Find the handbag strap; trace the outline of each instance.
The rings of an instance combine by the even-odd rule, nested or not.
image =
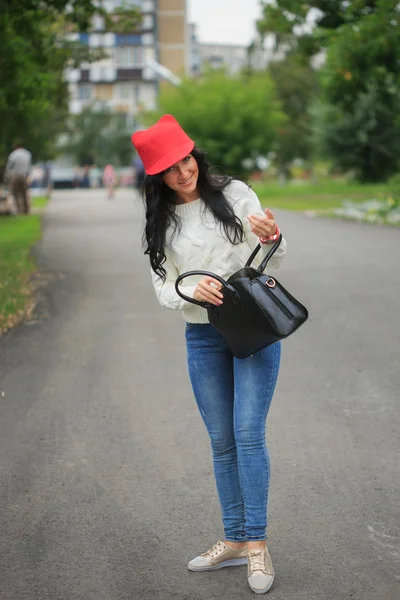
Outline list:
[[[257,270],[263,272],[265,269],[269,261],[278,248],[282,240],[282,234],[280,234],[279,238],[271,248],[260,264]],[[245,265],[247,267],[249,267],[258,253],[261,248],[261,244],[258,244],[251,254]]]
[[[217,280],[226,288],[236,295],[238,294],[234,287],[229,284],[229,283],[219,276],[209,271],[201,270],[192,270],[179,275],[175,282],[175,289],[177,293],[181,298],[190,303],[195,304],[204,308],[209,308],[214,305],[207,302],[199,301],[189,297],[182,293],[179,288],[179,284],[187,277],[195,275],[199,275],[208,276],[213,278]]]
[[[203,270],[192,270],[179,275],[175,282],[175,289],[178,295],[184,300],[190,303],[206,308],[211,308],[213,305],[207,302],[198,301],[193,298],[191,298],[180,291],[179,284],[187,277],[196,275],[209,276],[219,281],[223,286],[231,291],[235,297],[239,296],[237,290],[221,277],[209,271]],[[259,266],[258,271],[264,271],[268,262],[280,245],[282,238],[282,234],[280,234],[279,238],[275,244],[271,248]],[[246,262],[246,267],[250,266],[261,247],[259,243]]]

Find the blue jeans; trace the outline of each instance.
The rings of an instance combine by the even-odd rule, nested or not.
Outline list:
[[[270,464],[265,438],[265,422],[276,384],[279,369],[281,348],[278,342],[245,359],[235,359],[219,332],[210,324],[187,324],[186,328],[186,341],[189,372],[194,393],[199,409],[210,437],[213,457],[215,478],[222,511],[225,539],[238,542],[249,540],[253,541],[266,539],[268,493],[270,474]]]

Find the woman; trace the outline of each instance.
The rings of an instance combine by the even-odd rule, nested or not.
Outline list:
[[[269,481],[269,460],[265,440],[265,422],[277,379],[280,359],[280,344],[276,343],[246,359],[240,360],[233,357],[220,334],[208,321],[206,309],[181,300],[174,288],[176,277],[183,272],[197,269],[208,270],[226,278],[244,265],[250,253],[261,240],[264,257],[280,234],[272,214],[267,208],[264,215],[257,197],[245,184],[229,177],[212,175],[204,156],[171,115],[165,115],[149,129],[133,133],[132,140],[144,164],[147,175],[144,184],[146,211],[145,236],[155,290],[160,303],[167,308],[182,310],[186,323],[186,337],[188,368],[195,397],[211,441],[216,483],[221,506],[224,528],[224,541],[218,541],[211,549],[190,561],[188,566],[191,571],[206,571],[248,563],[248,583],[255,593],[265,593],[272,587],[274,572],[266,544],[267,504]],[[197,278],[195,285],[183,285],[185,294],[199,301],[205,301],[218,305],[223,304],[223,289],[220,283],[211,277]],[[278,266],[286,251],[286,243],[283,239],[269,266]]]
[[[115,191],[114,189],[117,183],[117,175],[115,170],[112,164],[107,164],[104,169],[103,174],[103,184],[107,190],[107,195],[109,200],[114,198]]]

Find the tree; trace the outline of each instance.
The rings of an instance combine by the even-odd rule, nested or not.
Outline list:
[[[78,164],[95,164],[102,169],[109,162],[116,166],[130,164],[133,149],[130,137],[131,130],[127,130],[125,114],[113,113],[108,109],[98,109],[94,106],[85,108],[81,113],[70,117],[68,126],[69,132],[67,141],[61,146],[62,151],[73,156]]]
[[[357,0],[353,2],[342,0],[314,0],[310,2],[296,2],[296,0],[262,0],[262,16],[257,22],[257,28],[262,37],[269,36],[274,37],[275,49],[280,52],[289,53],[295,52],[307,62],[314,55],[327,46],[326,33],[335,30],[349,20],[350,12],[353,20],[357,20],[364,12],[368,5],[374,5],[376,1]]]
[[[353,170],[361,181],[377,181],[384,180],[399,169],[399,150],[400,128],[399,112],[400,84],[400,37],[399,33],[400,17],[397,0],[355,0],[350,2],[317,0],[301,4],[288,0],[276,0],[274,5],[264,5],[263,16],[258,25],[260,32],[267,35],[275,25],[277,29],[276,43],[288,51],[296,51],[305,59],[310,60],[310,53],[305,53],[303,41],[312,36],[316,43],[316,48],[323,49],[327,57],[321,79],[325,107],[318,106],[313,113],[318,115],[316,136],[321,144],[339,166]],[[313,14],[314,28],[312,32],[304,26]]]
[[[327,104],[336,108],[336,118],[326,123],[324,144],[338,165],[347,165],[355,171],[358,178],[363,181],[383,181],[399,170],[400,144],[400,37],[399,32],[400,14],[393,0],[378,0],[369,6],[365,1],[366,11],[360,15],[355,2],[351,4],[345,23],[338,28],[335,34],[331,34],[322,83]],[[352,140],[357,140],[356,146]]]
[[[147,115],[146,120],[150,125],[163,114],[169,113],[176,117],[182,126],[195,141],[197,146],[206,150],[210,162],[221,170],[235,176],[247,176],[254,167],[254,163],[258,156],[265,156],[273,149],[278,127],[285,121],[275,93],[273,82],[268,74],[257,74],[230,76],[223,71],[215,71],[211,69],[197,79],[187,78],[177,87],[167,86],[161,92],[158,111]]]
[[[317,73],[309,65],[298,59],[297,54],[289,54],[284,60],[271,63],[268,70],[276,87],[277,94],[287,119],[279,129],[279,134],[276,142],[275,161],[281,172],[287,177],[290,165],[297,157],[307,161],[311,158],[313,150],[312,129],[310,106],[320,92],[320,88]]]
[[[373,87],[366,91],[360,92],[355,106],[350,110],[345,110],[328,103],[320,103],[313,107],[314,125],[314,140],[319,151],[326,156],[334,159],[334,164],[343,171],[352,171],[358,180],[364,182],[377,182],[386,180],[399,169],[400,145],[400,134],[399,123],[394,123],[400,104],[400,94],[388,97],[384,101],[380,91]]]
[[[275,50],[280,55],[294,52],[308,62],[310,58],[320,50],[320,42],[307,25],[311,13],[311,9],[320,9],[319,5],[325,4],[325,11],[324,15],[326,15],[330,5],[341,4],[335,0],[332,2],[327,2],[323,0],[314,2],[297,2],[294,0],[278,0],[271,2],[266,0],[261,2],[262,8],[262,16],[257,22],[257,29],[263,39],[266,36],[273,37]],[[313,18],[318,22],[318,11]]]
[[[64,127],[68,105],[68,89],[63,77],[64,68],[79,59],[91,60],[94,56],[90,50],[77,47],[66,40],[65,34],[75,28],[84,31],[89,29],[92,17],[96,13],[102,14],[107,28],[111,30],[125,31],[136,26],[141,16],[136,7],[124,7],[112,14],[107,14],[101,4],[94,0],[2,0],[0,10],[0,174],[7,154],[16,140],[21,141],[31,149],[36,158],[48,158],[55,151],[55,142]]]
[[[61,49],[55,46],[47,17],[39,21],[32,10],[20,15],[4,12],[0,16],[0,150],[4,156],[15,139],[20,138],[36,153],[40,148],[45,156],[51,150],[48,143],[67,109],[67,88],[62,75],[64,59]]]

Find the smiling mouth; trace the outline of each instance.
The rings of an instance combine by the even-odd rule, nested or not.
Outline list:
[[[180,185],[186,186],[190,184],[192,181],[192,176],[190,176],[187,180],[180,183]]]

